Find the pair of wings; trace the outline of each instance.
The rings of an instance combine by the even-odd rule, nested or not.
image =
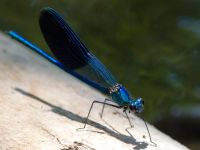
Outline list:
[[[67,70],[70,72],[75,72],[71,74],[75,75],[78,78],[94,87],[98,89],[102,92],[106,93],[108,92],[108,88],[112,86],[117,83],[117,82],[112,75],[104,65],[90,52],[73,31],[67,23],[61,16],[61,15],[51,8],[49,8],[49,7],[42,10],[39,21],[40,27],[44,37],[48,45],[52,52],[58,60],[59,61],[63,64],[65,70]]]

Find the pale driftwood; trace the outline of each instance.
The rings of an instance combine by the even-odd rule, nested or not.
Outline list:
[[[149,128],[153,141],[157,143],[157,147],[151,145],[144,123],[140,118],[133,116],[132,120],[134,124],[134,128],[129,130],[133,136],[132,138],[124,129],[130,126],[128,122],[121,111],[113,108],[105,107],[105,114],[102,120],[99,116],[102,107],[96,105],[94,108],[90,117],[90,121],[85,130],[81,131],[75,130],[83,126],[83,121],[86,116],[92,100],[102,100],[106,97],[70,75],[64,72],[30,50],[2,33],[0,33],[0,150],[30,150],[65,150],[69,149],[72,150],[77,148],[87,150],[95,149],[96,150],[116,150],[151,149],[174,150],[184,150],[189,149],[162,133],[149,124]]]

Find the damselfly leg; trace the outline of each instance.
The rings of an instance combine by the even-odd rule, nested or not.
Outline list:
[[[105,105],[106,101],[111,101],[111,100],[106,98],[104,101],[104,102],[101,113],[100,114],[101,119],[103,117],[103,113],[105,108]],[[127,110],[122,111],[124,112],[129,122],[131,128],[134,126],[132,125],[129,117],[126,111]],[[119,109],[122,109],[124,107],[119,107]]]
[[[112,101],[109,99],[105,98],[104,102],[101,113],[100,114],[101,119],[103,116],[104,109],[105,107],[105,103],[108,101]],[[121,107],[120,106],[120,108],[121,108]]]
[[[86,126],[87,125],[89,116],[93,107],[95,103],[102,104],[103,105],[102,110],[100,116],[102,119],[103,115],[103,114],[105,106],[106,105],[120,109],[124,108],[121,106],[116,105],[108,103],[106,102],[108,101],[112,101],[108,99],[105,99],[104,102],[98,101],[93,101],[90,108],[87,116],[83,127],[82,128],[78,128],[78,131],[80,129],[84,129]],[[131,121],[126,111],[127,110],[122,111],[124,112],[127,118],[130,125],[130,127],[125,129],[126,132],[132,137],[133,137],[129,131],[127,130],[130,129],[134,126],[131,124]]]
[[[104,102],[98,101],[93,101],[93,102],[89,110],[85,123],[83,128],[78,128],[80,129],[84,129],[86,127],[88,120],[90,114],[94,104],[97,103],[101,104],[103,105],[102,110],[100,114],[101,119],[103,117],[103,113],[105,108],[105,104],[106,105],[120,109],[123,109],[123,107],[121,106],[116,105],[108,103],[107,102],[107,101],[111,101],[112,103],[112,100],[105,98]],[[128,121],[130,125],[130,127],[126,128],[125,130],[132,138],[133,136],[129,131],[129,129],[133,128],[134,125],[132,125],[131,121],[127,113],[127,109],[124,109],[124,111],[123,111],[125,114]],[[146,121],[142,118],[144,117],[141,117],[144,122],[146,128],[148,133],[150,142],[154,145],[152,146],[156,146],[158,145],[154,142],[152,140],[148,127]]]
[[[80,129],[84,129],[86,126],[87,125],[89,116],[93,107],[95,103],[102,104],[105,106],[106,105],[120,109],[123,107],[116,105],[104,102],[98,101],[93,101],[90,108],[87,116],[83,127],[81,128],[77,128]]]

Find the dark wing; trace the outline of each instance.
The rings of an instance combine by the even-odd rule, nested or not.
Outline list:
[[[113,76],[112,75],[104,65],[92,54],[80,40],[63,18],[56,11],[51,8],[45,8],[41,13],[39,23],[40,23],[40,27],[44,37],[49,47],[55,56],[61,63],[65,65],[66,68],[72,70],[76,72],[85,78],[97,83],[104,87],[108,88],[117,83]]]

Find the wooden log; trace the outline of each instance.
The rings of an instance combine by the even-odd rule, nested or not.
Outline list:
[[[0,150],[42,150],[71,150],[75,149],[94,150],[118,150],[148,149],[177,150],[186,150],[187,148],[155,128],[152,125],[148,124],[152,139],[157,145],[150,143],[147,131],[143,121],[139,118],[133,115],[131,120],[134,124],[134,128],[130,129],[131,137],[125,130],[130,124],[121,110],[106,107],[102,120],[99,115],[103,106],[95,105],[91,114],[89,123],[84,130],[76,130],[82,127],[91,104],[93,100],[104,100],[105,96],[96,91],[72,76],[64,72],[24,46],[1,32],[0,35]]]

